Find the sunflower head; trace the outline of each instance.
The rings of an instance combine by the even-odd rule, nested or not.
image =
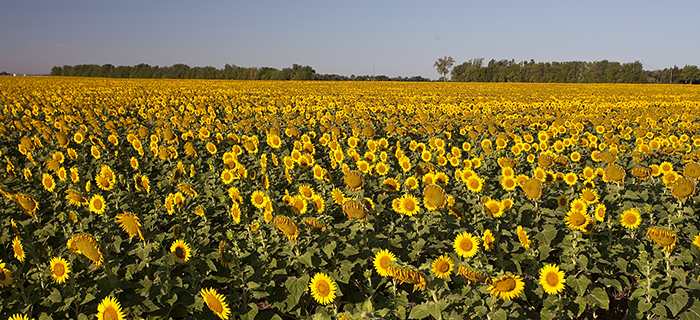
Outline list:
[[[529,179],[524,182],[521,186],[527,198],[533,201],[538,201],[542,195],[542,183],[537,179]]]
[[[190,259],[192,255],[191,250],[189,244],[182,240],[183,239],[179,239],[172,243],[170,250],[173,258],[177,263],[185,263]]]
[[[672,251],[676,244],[677,239],[677,235],[672,231],[654,227],[650,227],[645,235],[648,237],[658,245],[663,247],[662,251],[668,251],[668,252]]]
[[[229,307],[225,300],[225,297],[221,294],[217,293],[214,288],[203,288],[200,290],[200,294],[204,300],[208,308],[221,319],[228,320],[231,312]]]
[[[618,184],[623,183],[625,178],[626,174],[624,170],[620,165],[614,164],[610,164],[605,168],[604,173],[604,177],[603,177],[606,182],[614,182]]]
[[[93,237],[89,234],[81,234],[75,236],[68,240],[67,245],[69,250],[73,252],[78,254],[82,254],[92,261],[96,265],[94,266],[100,267],[103,261],[103,256],[100,249],[98,244]]]
[[[344,215],[350,219],[354,219],[363,220],[367,217],[367,212],[363,204],[355,200],[349,200],[344,203],[342,207]]]
[[[98,306],[98,312],[97,316],[98,320],[124,320],[124,315],[122,311],[120,303],[115,298],[107,296],[103,299]]]
[[[64,259],[60,257],[55,257],[50,260],[51,276],[54,282],[60,284],[65,282],[70,272],[70,264]]]
[[[627,228],[628,229],[634,229],[638,227],[639,226],[641,222],[641,218],[639,210],[635,208],[631,208],[626,210],[622,212],[620,221],[623,227]]]
[[[277,229],[278,229],[291,241],[295,241],[298,236],[298,228],[296,224],[290,219],[284,216],[275,216],[273,223]]]
[[[548,264],[543,267],[540,271],[540,278],[539,282],[542,286],[545,292],[549,294],[554,295],[560,293],[564,288],[564,284],[566,281],[564,272],[559,270],[558,266],[552,264]]]
[[[374,257],[373,262],[375,269],[380,276],[384,277],[389,276],[389,269],[391,262],[397,261],[397,260],[394,254],[386,249],[384,249],[377,252]]]
[[[695,184],[690,179],[684,178],[680,178],[674,182],[671,186],[672,194],[674,197],[680,201],[683,201],[693,196],[696,190]]]
[[[477,283],[488,283],[492,280],[487,274],[476,269],[468,265],[460,265],[458,268],[457,274],[463,276],[465,280]]]
[[[431,265],[432,269],[431,270],[436,277],[440,278],[444,278],[449,277],[451,273],[454,268],[454,262],[449,256],[445,255],[441,255],[439,258],[434,260]]]
[[[319,303],[323,305],[327,305],[331,303],[335,300],[336,295],[337,285],[327,274],[323,273],[317,273],[311,280],[309,284],[310,291],[313,298]]]
[[[524,283],[522,277],[509,274],[507,274],[492,280],[492,284],[488,288],[492,296],[496,298],[501,298],[506,300],[510,300],[516,297],[523,291],[524,287]]]
[[[361,190],[364,185],[364,179],[362,175],[359,171],[348,171],[344,176],[344,182],[347,187],[352,190]]]
[[[429,210],[434,210],[444,208],[446,204],[447,197],[444,191],[440,186],[435,184],[431,184],[426,187],[423,192],[423,198],[425,206]]]
[[[470,233],[465,231],[457,235],[454,242],[453,246],[456,253],[460,256],[465,258],[469,258],[473,257],[477,253],[479,245],[479,238],[475,237]]]

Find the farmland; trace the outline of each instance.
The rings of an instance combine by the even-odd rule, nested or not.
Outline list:
[[[0,79],[0,313],[38,319],[192,318],[201,319],[330,319],[456,319],[557,318],[700,319],[700,268],[700,202],[696,190],[700,167],[700,87],[675,85],[317,82],[162,80],[44,77]]]

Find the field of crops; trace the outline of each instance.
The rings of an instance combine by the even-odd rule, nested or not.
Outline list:
[[[700,199],[695,190],[700,174],[700,90],[699,86],[333,82],[199,81],[40,77],[36,78],[0,78],[0,309],[3,319],[369,319],[700,319]]]

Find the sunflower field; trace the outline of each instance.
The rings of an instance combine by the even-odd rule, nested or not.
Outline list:
[[[700,86],[636,85],[216,81],[202,80],[138,80],[52,77],[2,78],[0,86],[0,319],[434,319],[700,319],[700,199],[696,192],[700,169]]]

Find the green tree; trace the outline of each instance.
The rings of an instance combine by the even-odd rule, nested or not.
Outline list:
[[[452,57],[445,56],[444,58],[440,58],[435,62],[433,66],[437,68],[437,72],[443,76],[443,79],[446,83],[447,79],[446,76],[449,71],[449,70],[453,65],[455,61]]]

